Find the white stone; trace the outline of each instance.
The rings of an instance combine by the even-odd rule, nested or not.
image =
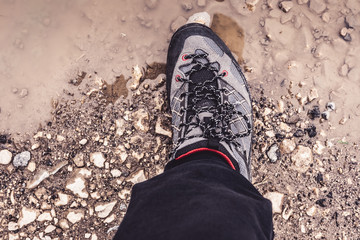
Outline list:
[[[131,182],[134,184],[142,182],[146,180],[145,173],[144,175],[144,170],[141,170],[133,174],[132,175],[129,180]]]
[[[27,167],[27,168],[30,172],[34,172],[36,170],[36,166],[35,161],[34,163],[33,161],[29,163]]]
[[[117,119],[115,122],[116,128],[116,135],[118,136],[122,136],[124,133],[126,128],[125,127],[125,120],[123,118],[119,118],[121,119]]]
[[[306,172],[313,161],[313,157],[311,149],[309,147],[301,146],[303,145],[298,145],[291,157],[292,162],[293,160],[294,165],[294,169],[302,173]]]
[[[294,2],[288,1],[283,1],[281,2],[280,2],[279,6],[283,11],[287,13],[288,12],[290,11],[294,4],[292,3]]]
[[[316,142],[313,147],[314,154],[315,153],[319,155],[322,155],[324,151],[326,148],[321,142],[322,141],[316,141]]]
[[[25,207],[23,207],[21,211],[20,216],[18,223],[18,224],[20,228],[31,223],[36,220],[36,219],[38,215],[38,210]]]
[[[47,211],[43,213],[38,216],[37,221],[43,222],[41,221],[51,221],[52,219],[52,217],[50,211]]]
[[[82,198],[88,198],[89,195],[87,191],[86,190],[86,186],[85,184],[86,182],[83,176],[77,176],[71,179],[67,182],[66,189],[68,189],[72,191],[75,194]]]
[[[268,192],[263,196],[266,198],[270,200],[272,204],[272,207],[273,213],[281,213],[282,211],[282,206],[284,198],[284,194],[277,192]]]
[[[311,89],[309,94],[308,95],[308,101],[310,102],[318,98],[319,97],[317,89],[313,88],[314,89]]]
[[[91,239],[92,240],[98,240],[98,238],[96,234],[92,234]]]
[[[88,141],[87,139],[83,139],[79,141],[80,146],[81,145],[85,145]]]
[[[139,66],[137,65],[135,65],[132,69],[132,81],[130,87],[131,90],[136,90],[138,87],[140,83],[141,78],[143,75],[141,70]]]
[[[18,233],[14,234],[10,233],[8,235],[8,240],[16,240],[20,239],[19,236],[19,234]]]
[[[116,219],[116,215],[114,214],[111,215],[104,220],[104,223],[110,223]]]
[[[110,213],[114,207],[116,205],[117,201],[112,201],[114,202],[106,203],[100,203],[95,205],[95,212],[97,212],[98,217],[102,218],[106,218]]]
[[[172,137],[172,135],[171,131],[167,130],[164,129],[161,125],[161,121],[160,117],[158,117],[155,128],[155,132],[158,134],[162,135],[167,136],[170,138]]]
[[[285,139],[281,142],[280,147],[281,154],[282,153],[288,154],[295,150],[296,145],[294,140],[290,139]]]
[[[197,23],[205,25],[209,27],[210,25],[211,19],[210,15],[206,12],[199,12],[201,13],[196,13],[194,14],[188,19],[187,24],[192,23]]]
[[[77,154],[76,155],[73,160],[76,166],[79,167],[83,167],[85,165],[84,160],[84,154],[81,152]]]
[[[280,122],[280,125],[279,126],[281,130],[287,132],[287,133],[291,131],[291,127],[285,123],[284,122]]]
[[[59,142],[61,142],[65,140],[65,137],[61,136],[62,135],[57,135],[56,140]]]
[[[138,110],[132,114],[134,121],[134,126],[136,130],[140,131],[145,132],[145,133],[149,131],[149,113],[144,109],[140,109]]]
[[[31,157],[31,155],[29,151],[25,151],[20,153],[16,155],[15,156],[13,162],[14,167],[23,167],[27,166],[29,161],[30,161]]]
[[[11,231],[15,231],[19,229],[19,227],[18,223],[14,222],[9,222],[8,225],[8,230]]]
[[[80,221],[80,220],[84,218],[84,211],[82,210],[70,210],[67,215],[67,219],[73,224],[74,224]]]
[[[311,10],[317,14],[319,14],[323,12],[326,8],[326,4],[325,4],[324,0],[310,0],[310,4],[309,6]]]
[[[100,152],[95,152],[90,154],[90,161],[93,162],[94,165],[99,168],[103,168],[104,167],[105,159],[102,153]]]
[[[120,177],[121,175],[121,171],[118,169],[113,169],[109,172],[111,173],[113,177]]]
[[[39,148],[40,146],[40,144],[38,143],[36,143],[32,145],[31,148],[33,150],[35,150]]]
[[[44,232],[47,233],[49,233],[55,230],[57,228],[53,225],[49,225],[45,228]]]
[[[316,210],[317,210],[315,206],[314,206],[310,207],[310,208],[306,210],[306,214],[309,216],[314,216],[316,212]]]
[[[59,224],[60,228],[64,229],[68,229],[69,227],[68,221],[65,219],[61,219],[60,221],[59,219]]]
[[[3,150],[1,150],[0,153],[0,164],[2,164],[6,165],[10,163],[12,158],[12,153],[9,151],[5,149]]]
[[[70,200],[70,195],[62,193],[58,193],[58,195],[59,199],[55,201],[55,206],[63,206],[68,204]]]

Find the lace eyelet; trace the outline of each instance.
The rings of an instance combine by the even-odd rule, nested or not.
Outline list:
[[[180,82],[181,76],[180,75],[176,75],[175,78],[176,81],[179,82]]]
[[[222,74],[224,74],[224,77],[228,76],[228,71],[224,70],[223,70]]]
[[[185,58],[189,55],[188,54],[184,54],[183,56],[182,54],[182,59],[183,61],[187,61],[189,59]]]

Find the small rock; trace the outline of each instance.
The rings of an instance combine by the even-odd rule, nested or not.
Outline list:
[[[206,12],[199,12],[194,14],[188,19],[187,24],[190,23],[197,23],[205,25],[209,27],[210,27],[210,24],[211,20],[210,15]]]
[[[303,130],[299,129],[297,130],[296,130],[293,136],[295,137],[299,137],[297,138],[302,137],[305,135],[305,134]]]
[[[278,112],[283,113],[285,109],[285,106],[284,101],[280,100],[277,102],[277,108]]]
[[[84,162],[84,154],[81,152],[77,154],[76,155],[73,160],[76,166],[79,167],[84,167],[85,163]]]
[[[286,208],[282,211],[282,215],[283,219],[288,220],[292,214],[293,212],[293,210],[291,209],[287,211],[287,207],[284,207]]]
[[[45,228],[44,232],[47,233],[49,233],[55,230],[57,228],[53,225],[49,225]]]
[[[309,102],[313,101],[313,100],[318,98],[319,97],[317,89],[313,88],[314,89],[311,89],[309,94],[308,95],[308,100]]]
[[[68,204],[71,198],[70,195],[66,194],[60,192],[59,194],[58,192],[58,195],[59,199],[54,202],[55,206],[64,206]]]
[[[348,42],[352,41],[352,37],[351,37],[350,33],[346,33],[346,35],[342,38],[346,41],[350,41]]]
[[[127,207],[127,205],[126,204],[122,202],[120,205],[119,209],[121,210],[119,211],[126,211]]]
[[[321,14],[326,8],[326,4],[325,4],[324,0],[310,0],[310,4],[309,6],[311,10],[317,14]]]
[[[113,177],[120,177],[121,175],[121,171],[118,169],[113,169],[109,172],[111,173]]]
[[[83,139],[79,141],[80,146],[81,145],[85,145],[88,141],[87,139]]]
[[[279,213],[279,215],[282,211],[282,206],[284,198],[284,194],[277,192],[268,192],[263,196],[266,198],[270,200],[272,204],[272,207],[273,213]]]
[[[19,227],[18,223],[14,222],[9,222],[8,225],[8,230],[11,231],[15,231],[19,229]]]
[[[69,225],[67,220],[65,219],[61,219],[60,221],[59,219],[59,224],[60,228],[62,228],[64,230],[69,228]]]
[[[118,136],[122,136],[124,133],[126,129],[125,120],[123,118],[119,118],[121,119],[117,119],[115,122],[116,126],[116,135]]]
[[[285,139],[281,142],[280,147],[280,149],[281,153],[288,154],[292,152],[296,147],[295,141],[291,139]]]
[[[181,16],[179,16],[172,22],[171,27],[171,31],[173,32],[177,32],[175,31],[181,27],[181,26],[185,25],[187,21],[185,17]]]
[[[279,7],[282,11],[286,13],[290,11],[293,6],[293,2],[289,1],[283,1],[279,3]]]
[[[131,177],[127,180],[133,183],[134,184],[135,184],[145,181],[146,179],[144,172],[144,170],[140,170],[140,171],[133,173]]]
[[[10,163],[12,158],[12,153],[9,151],[5,149],[3,150],[1,150],[0,153],[0,164],[2,164],[6,165]]]
[[[295,124],[300,121],[300,119],[299,115],[295,114],[291,116],[287,119],[286,123],[291,124]]]
[[[95,208],[95,212],[97,212],[98,217],[102,218],[106,218],[110,213],[114,207],[116,205],[117,201],[112,201],[114,202],[106,203],[100,203],[96,204]]]
[[[349,70],[349,66],[346,64],[344,64],[344,66],[343,64],[339,70],[339,75],[345,77],[348,75]]]
[[[190,0],[182,0],[181,7],[182,5],[182,7],[185,11],[189,11],[193,8],[192,4]]]
[[[165,130],[162,126],[160,117],[158,117],[155,128],[155,133],[162,135],[168,136],[170,139],[172,136],[172,135],[171,131],[167,130]]]
[[[275,163],[280,157],[280,153],[279,148],[277,144],[272,144],[274,145],[271,145],[269,149],[266,154],[267,154],[268,157],[272,163]]]
[[[134,121],[134,126],[136,130],[141,131],[145,133],[149,131],[149,114],[146,110],[141,108],[132,114],[135,122]]]
[[[158,0],[145,0],[145,4],[149,9],[153,9],[157,7],[158,3]]]
[[[94,165],[99,168],[103,168],[104,167],[105,159],[102,153],[100,152],[95,152],[90,154],[90,161],[93,162]]]
[[[334,102],[328,102],[326,105],[326,109],[329,111],[334,111],[336,109],[335,104]]]
[[[317,210],[315,206],[314,206],[310,207],[310,208],[306,210],[306,214],[309,216],[314,216],[316,212],[316,210]]]
[[[137,65],[132,68],[132,84],[130,85],[130,89],[132,90],[136,90],[138,87],[140,83],[140,81],[143,75],[141,70],[139,66]]]
[[[297,0],[298,4],[300,5],[308,3],[309,0]]]
[[[37,221],[43,222],[44,221],[51,221],[52,219],[52,217],[50,211],[47,211],[43,213],[38,216]]]
[[[344,117],[339,121],[339,124],[344,125],[345,125],[345,124],[348,120],[348,118]]]
[[[308,115],[310,119],[314,120],[315,118],[319,118],[321,114],[320,111],[319,106],[315,106],[310,110],[308,111]]]
[[[25,207],[23,207],[21,211],[20,216],[18,223],[18,224],[20,228],[31,223],[36,220],[36,219],[38,215],[38,210]]]
[[[311,126],[307,128],[305,128],[305,130],[307,133],[310,138],[311,136],[311,138],[316,136],[317,134],[316,128],[315,126]]]
[[[57,135],[56,140],[59,142],[61,142],[65,140],[65,137],[61,136],[62,135]]]
[[[84,218],[84,211],[82,210],[70,210],[67,214],[67,219],[73,224],[77,223],[78,222],[82,219]]]
[[[28,94],[28,90],[26,89],[21,89],[20,94],[19,92],[19,96],[22,98],[25,98]]]
[[[310,165],[313,161],[313,157],[311,149],[308,147],[306,147],[299,144],[293,153],[292,157],[291,155],[291,160],[293,161],[295,170],[299,171],[299,172],[303,173],[307,171]]]
[[[328,111],[323,111],[325,112],[321,113],[321,118],[327,120],[330,118],[330,112]]]
[[[206,5],[206,0],[197,0],[197,5],[200,7],[205,7]]]
[[[86,190],[86,186],[85,184],[86,182],[83,176],[81,175],[77,175],[79,176],[76,176],[67,181],[66,188],[73,192],[75,194],[82,198],[88,198],[89,195],[87,191]]]
[[[38,143],[36,143],[31,146],[31,150],[35,150],[39,148],[40,146],[40,144]]]
[[[14,157],[13,163],[14,167],[23,167],[27,166],[28,163],[31,158],[30,152],[29,151],[26,151],[22,152],[18,154]]]
[[[314,153],[319,154],[317,155],[322,155],[324,151],[326,148],[320,141],[316,141],[315,146],[314,144],[313,149]]]
[[[291,131],[293,129],[285,123],[281,122],[280,121],[279,127],[281,130],[287,132],[287,133]]]

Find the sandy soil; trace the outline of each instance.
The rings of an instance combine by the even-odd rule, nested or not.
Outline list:
[[[152,0],[120,1],[44,1],[36,0],[31,2],[3,0],[0,4],[0,43],[3,49],[0,55],[0,210],[0,239],[110,239],[126,212],[132,185],[161,173],[166,161],[171,142],[170,117],[166,103],[164,83],[164,66],[168,41],[174,31],[192,14],[199,11],[208,11],[213,17],[212,28],[225,40],[241,64],[251,88],[255,121],[253,153],[253,184],[273,202],[276,239],[359,239],[359,174],[358,152],[359,132],[357,125],[360,113],[359,86],[360,75],[359,56],[360,2],[355,0],[341,1],[328,0],[266,1],[235,0],[223,1],[182,0],[176,1]]]

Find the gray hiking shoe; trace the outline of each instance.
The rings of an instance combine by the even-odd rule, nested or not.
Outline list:
[[[251,101],[247,83],[239,65],[223,41],[209,28],[200,24],[192,23],[183,26],[174,34],[170,43],[168,52],[166,73],[167,79],[167,90],[172,116],[173,138],[173,151],[170,160],[177,160],[196,152],[203,151],[212,151],[222,156],[232,168],[237,170],[250,181],[250,161],[252,126],[252,114]]]

